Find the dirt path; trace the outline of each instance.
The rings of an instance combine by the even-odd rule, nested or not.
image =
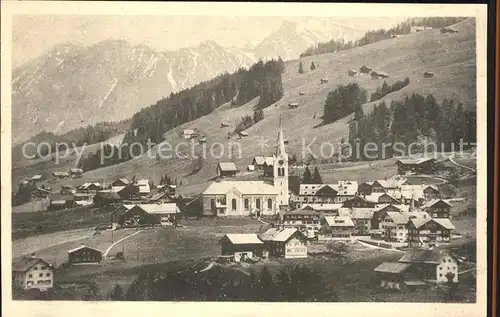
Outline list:
[[[106,258],[107,256],[107,255],[114,246],[127,239],[138,234],[145,230],[139,230],[135,232],[120,239],[115,242],[109,246],[103,254],[103,258]]]
[[[450,162],[451,162],[456,165],[462,168],[466,169],[475,173],[476,173],[476,170],[468,166],[460,164],[453,160],[453,156],[450,156],[449,158]]]

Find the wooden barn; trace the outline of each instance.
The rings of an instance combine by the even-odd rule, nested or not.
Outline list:
[[[237,167],[236,167],[235,163],[231,162],[219,162],[217,166],[216,172],[217,176],[222,177],[231,177],[235,176],[238,171]]]
[[[79,246],[79,247],[72,249],[68,251],[68,263],[73,264],[96,263],[100,263],[103,259],[103,251],[90,247],[83,245]]]

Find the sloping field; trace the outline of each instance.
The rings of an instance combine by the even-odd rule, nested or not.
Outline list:
[[[274,148],[279,117],[283,117],[284,133],[289,142],[287,152],[302,157],[302,149],[312,142],[310,149],[318,155],[322,143],[331,142],[336,151],[340,138],[348,136],[348,117],[331,124],[320,126],[323,107],[327,94],[338,86],[355,81],[362,87],[368,89],[368,96],[382,84],[383,80],[373,80],[367,75],[351,77],[346,74],[349,69],[358,69],[363,65],[367,65],[375,69],[387,72],[390,76],[387,80],[388,85],[409,76],[411,84],[377,101],[363,105],[366,113],[381,101],[399,100],[412,93],[433,94],[438,102],[445,98],[453,98],[469,108],[474,108],[476,100],[475,29],[475,21],[470,19],[455,25],[459,32],[455,34],[442,34],[437,30],[413,33],[399,38],[391,39],[333,54],[327,54],[303,58],[302,62],[306,70],[312,61],[319,66],[316,70],[298,74],[298,60],[287,62],[283,76],[284,96],[280,101],[264,110],[264,119],[248,129],[249,136],[242,139],[233,136],[229,141],[227,136],[244,115],[252,115],[254,106],[259,100],[254,100],[241,107],[233,108],[226,104],[211,114],[188,123],[166,133],[162,154],[173,153],[177,145],[188,158],[182,158],[177,155],[159,160],[154,157],[158,148],[153,148],[151,156],[146,155],[118,165],[103,168],[85,173],[82,180],[66,180],[65,183],[80,183],[91,180],[104,180],[108,182],[117,177],[130,177],[134,175],[151,179],[157,184],[162,175],[167,174],[172,177],[181,178],[184,186],[179,189],[181,193],[200,193],[208,184],[208,180],[215,176],[215,169],[218,162],[231,160],[229,156],[239,151],[232,152],[227,142],[237,142],[241,151],[241,157],[233,159],[240,170],[244,170],[255,155],[265,155],[273,152]],[[181,129],[197,128],[207,135],[207,148],[214,146],[214,155],[208,155],[201,170],[192,175],[192,149],[177,135]],[[422,78],[425,71],[435,72],[434,78]],[[289,110],[288,103],[299,102],[299,108]],[[220,128],[220,122],[227,122],[231,127]],[[324,148],[325,155],[331,155],[330,146]],[[320,79],[328,79],[328,83],[321,84]],[[363,165],[364,170],[372,167]],[[224,152],[219,151],[222,145]],[[171,146],[165,147],[166,142]],[[267,147],[261,145],[267,143]]]

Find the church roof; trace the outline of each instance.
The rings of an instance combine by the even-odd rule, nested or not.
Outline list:
[[[219,182],[214,182],[202,193],[205,195],[212,195],[225,194],[234,188],[235,189],[245,195],[259,195],[268,194],[277,195],[279,190],[273,184],[262,181],[221,181]]]

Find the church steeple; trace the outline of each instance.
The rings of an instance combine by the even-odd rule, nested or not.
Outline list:
[[[288,157],[286,153],[285,146],[285,142],[283,134],[282,122],[282,118],[280,115],[278,131],[277,142],[276,157],[280,157],[286,160],[288,160]]]

